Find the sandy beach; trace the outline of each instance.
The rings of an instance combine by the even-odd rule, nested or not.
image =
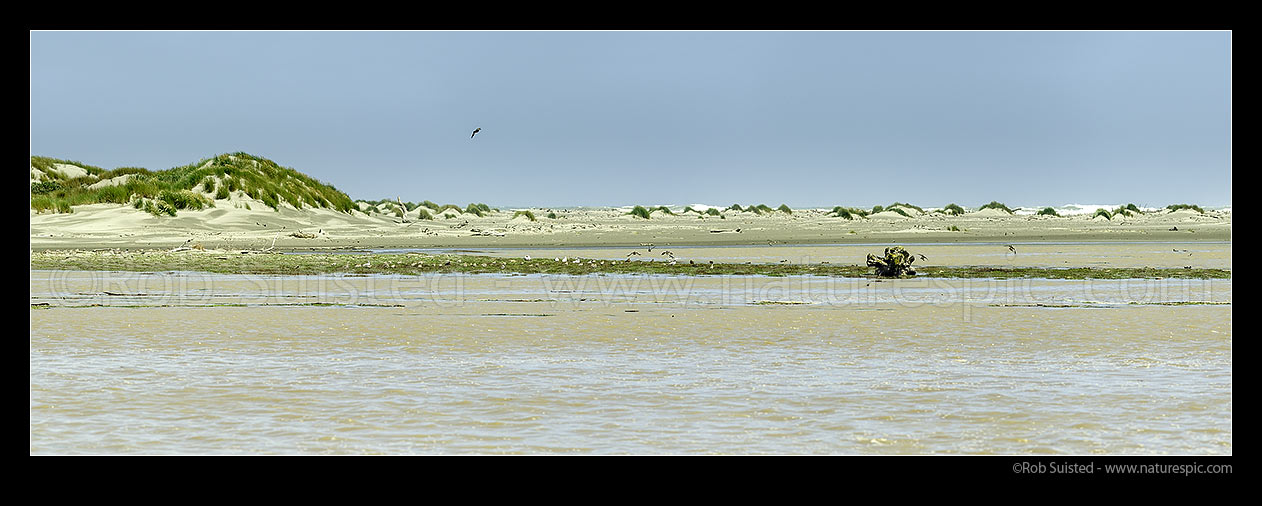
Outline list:
[[[724,211],[723,218],[676,211],[675,216],[655,211],[649,220],[629,215],[625,208],[532,208],[536,222],[515,214],[519,209],[500,209],[484,216],[450,211],[431,220],[418,219],[415,209],[402,219],[392,214],[345,213],[327,209],[296,209],[283,203],[275,211],[259,202],[235,198],[204,210],[181,210],[176,217],[157,217],[117,203],[76,206],[72,214],[30,212],[31,249],[166,249],[197,244],[209,249],[253,249],[300,250],[418,248],[528,248],[673,246],[759,246],[827,244],[1101,242],[1194,242],[1231,240],[1231,211],[1155,210],[1131,216],[1095,217],[1086,214],[1060,217],[1016,214],[990,209],[954,216],[933,212],[899,215],[888,211],[852,220],[831,216],[826,209],[806,209],[758,214],[745,211]]]

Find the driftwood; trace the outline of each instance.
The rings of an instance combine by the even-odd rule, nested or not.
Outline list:
[[[914,262],[915,257],[900,246],[885,248],[885,253],[883,257],[878,257],[873,254],[868,254],[867,259],[867,265],[875,268],[875,272],[877,276],[886,277],[892,277],[915,276],[916,274],[910,265]]]

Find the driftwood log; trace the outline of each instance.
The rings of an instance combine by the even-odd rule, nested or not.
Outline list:
[[[900,246],[886,248],[883,257],[878,257],[873,254],[868,254],[867,259],[867,265],[875,268],[875,275],[883,277],[894,277],[915,276],[916,274],[911,266],[915,259],[915,257]]]

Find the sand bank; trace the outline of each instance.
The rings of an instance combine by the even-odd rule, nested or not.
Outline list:
[[[77,206],[71,214],[30,212],[31,249],[170,248],[199,243],[205,248],[304,250],[366,248],[521,247],[633,247],[645,244],[665,246],[698,245],[856,244],[917,243],[1159,241],[1166,242],[1231,241],[1231,211],[1157,211],[1129,217],[1118,216],[1110,220],[1085,216],[1052,217],[1033,215],[1011,215],[990,209],[954,217],[935,212],[913,217],[884,212],[880,218],[842,219],[821,210],[796,210],[791,214],[726,211],[723,218],[692,213],[673,215],[655,212],[649,220],[632,216],[618,209],[532,209],[536,222],[514,214],[517,209],[505,209],[482,216],[450,211],[431,220],[418,220],[414,211],[404,220],[392,215],[336,212],[328,209],[295,209],[283,203],[277,212],[260,203],[219,201],[218,207],[198,211],[182,210],[174,217],[156,217],[124,205],[104,204]]]

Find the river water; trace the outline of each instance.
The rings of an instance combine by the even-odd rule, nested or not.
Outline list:
[[[432,276],[249,276],[170,272],[152,273],[32,271],[30,275],[30,453],[35,454],[1232,454],[1232,280],[895,280],[741,277],[436,275]]]

